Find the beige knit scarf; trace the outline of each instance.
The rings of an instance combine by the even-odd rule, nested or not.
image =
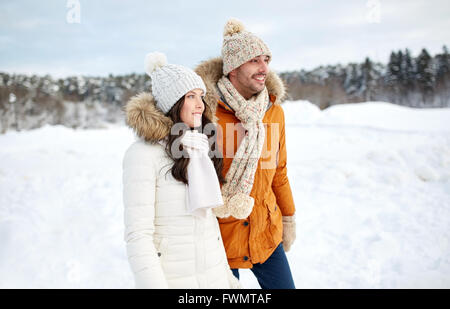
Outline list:
[[[249,216],[253,208],[254,200],[250,195],[253,186],[255,174],[264,143],[265,137],[265,129],[262,120],[269,102],[269,96],[266,88],[258,94],[247,100],[239,94],[227,77],[223,76],[217,83],[219,89],[222,93],[227,104],[235,111],[235,115],[240,121],[243,127],[247,131],[238,148],[225,178],[227,182],[222,187],[222,194],[224,205],[213,209],[216,216],[222,218],[232,216],[238,219],[243,219]]]

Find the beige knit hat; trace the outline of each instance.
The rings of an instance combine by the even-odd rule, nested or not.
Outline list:
[[[223,74],[226,76],[229,72],[255,57],[262,55],[267,55],[271,57],[271,53],[268,47],[262,40],[252,33],[245,30],[244,25],[238,19],[230,18],[227,22],[224,28],[224,36],[222,49],[223,67]]]

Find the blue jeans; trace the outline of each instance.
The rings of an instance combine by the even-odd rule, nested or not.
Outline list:
[[[253,268],[251,270],[257,279],[259,284],[262,289],[295,289],[294,283],[290,269],[282,243],[280,244],[269,258],[263,263],[253,264]],[[239,279],[239,269],[232,269],[233,274]]]

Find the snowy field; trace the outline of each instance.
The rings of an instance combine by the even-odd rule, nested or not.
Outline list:
[[[450,109],[419,110],[378,102],[334,106],[323,111],[304,101],[284,103],[287,126],[288,172],[297,208],[297,239],[288,255],[297,288],[450,288]],[[127,259],[123,237],[122,156],[134,139],[133,133],[126,127],[115,126],[101,130],[74,130],[59,126],[47,126],[37,130],[0,135],[0,288],[133,288],[134,282]],[[241,280],[244,288],[260,288],[250,271],[241,269]]]

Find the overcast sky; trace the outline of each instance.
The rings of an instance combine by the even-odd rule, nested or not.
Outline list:
[[[9,72],[48,74],[58,77],[73,75],[87,75],[104,76],[111,74],[144,73],[144,57],[147,52],[158,51],[165,52],[170,62],[193,67],[203,60],[220,55],[224,23],[229,17],[239,18],[250,32],[254,32],[266,42],[273,54],[272,69],[279,71],[311,69],[321,65],[355,62],[362,62],[367,55],[374,60],[386,63],[392,50],[409,48],[415,57],[424,46],[432,55],[441,51],[444,44],[450,47],[450,0],[386,0],[308,1],[292,0],[252,1],[246,0],[206,1],[96,0],[49,0],[43,1],[29,0],[0,0],[0,71]]]

